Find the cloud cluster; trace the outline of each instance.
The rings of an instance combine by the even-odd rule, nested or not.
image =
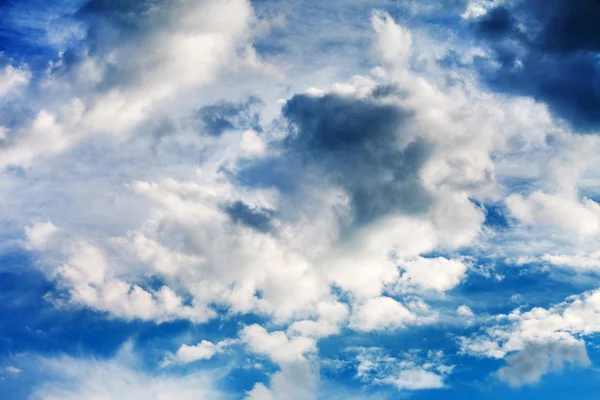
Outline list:
[[[485,2],[493,6],[472,6],[465,16],[473,20],[473,26],[479,37],[490,46],[494,56],[491,60],[482,59],[480,67],[484,79],[494,88],[502,91],[530,96],[547,103],[556,114],[566,119],[576,127],[594,132],[598,130],[599,117],[596,111],[600,104],[600,70],[596,61],[600,50],[599,33],[595,22],[600,15],[600,5],[592,0],[553,0],[549,1],[517,1]]]
[[[591,335],[600,331],[600,327],[596,321],[600,310],[600,292],[595,290],[569,299],[548,309],[537,307],[525,312],[518,309],[507,315],[501,315],[497,317],[502,323],[486,328],[484,334],[460,339],[463,353],[494,358],[506,358],[508,365],[497,372],[500,378],[515,386],[536,382],[542,375],[561,368],[565,365],[585,366],[590,365],[583,337]]]
[[[460,255],[467,247],[474,253],[525,255],[551,264],[596,268],[598,255],[557,255],[556,243],[584,243],[592,248],[600,236],[600,212],[595,185],[598,137],[578,137],[553,116],[553,112],[579,126],[598,123],[588,107],[599,99],[593,85],[566,87],[554,77],[572,63],[596,81],[597,67],[589,63],[597,44],[584,38],[590,29],[578,13],[553,0],[547,9],[535,9],[524,2],[471,2],[462,16],[491,48],[471,60],[494,88],[513,91],[534,97],[508,97],[483,91],[471,70],[446,68],[439,55],[448,49],[424,48],[427,41],[380,10],[371,13],[373,70],[302,91],[279,88],[280,71],[257,55],[256,38],[270,28],[247,0],[106,3],[90,0],[76,13],[87,34],[71,45],[35,80],[27,67],[4,66],[0,73],[0,98],[13,106],[21,95],[38,97],[27,104],[26,118],[8,124],[10,111],[0,114],[0,192],[14,192],[16,197],[0,196],[1,217],[25,227],[22,245],[36,257],[38,265],[59,288],[48,297],[57,307],[87,307],[111,318],[162,323],[184,320],[195,324],[257,315],[263,324],[241,323],[237,338],[209,341],[196,338],[165,357],[162,365],[189,364],[238,348],[276,365],[279,370],[247,392],[247,399],[307,400],[316,398],[319,388],[319,341],[336,334],[384,334],[439,322],[448,314],[479,323],[472,310],[451,298],[477,267],[478,260]],[[597,332],[598,292],[590,292],[553,307],[497,316],[499,324],[461,342],[463,353],[508,360],[497,376],[515,386],[536,381],[544,374],[570,364],[589,365],[582,336]],[[157,378],[110,361],[82,363],[75,369],[55,359],[52,369],[65,369],[66,382],[37,392],[40,399],[77,398],[83,394],[158,398],[172,388],[184,398],[222,398],[203,377]],[[357,377],[367,384],[384,384],[402,391],[445,388],[453,367],[446,365],[443,354],[387,356],[385,350],[361,348],[357,357]],[[490,203],[504,211],[506,231],[496,231],[489,221]],[[251,82],[259,76],[271,78],[269,89]],[[94,376],[117,377],[106,387]],[[554,30],[574,23],[572,31],[555,35]],[[588,8],[578,0],[575,11]]]

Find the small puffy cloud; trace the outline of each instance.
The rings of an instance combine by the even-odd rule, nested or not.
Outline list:
[[[215,355],[223,351],[238,341],[235,340],[228,339],[215,343],[205,340],[203,340],[196,345],[191,346],[184,344],[180,347],[174,355],[168,355],[162,363],[163,366],[167,366],[175,363],[180,364],[185,364],[203,360],[209,360]]]
[[[360,331],[369,331],[401,328],[417,320],[417,316],[411,311],[399,302],[390,297],[383,296],[367,300],[364,304],[356,305],[353,310],[350,321],[350,327]]]
[[[416,286],[421,288],[430,289],[443,292],[450,290],[459,284],[464,277],[468,267],[462,260],[450,260],[444,257],[430,258],[419,257],[414,259],[403,260],[399,262],[402,271],[399,282],[408,286]]]
[[[33,224],[24,228],[26,237],[28,242],[28,247],[35,250],[45,250],[48,244],[58,229],[52,222],[48,221]]]
[[[245,400],[312,400],[316,398],[318,394],[318,376],[311,368],[308,362],[303,361],[284,365],[283,367],[272,376],[268,387],[262,383],[255,384],[253,388],[246,393]]]
[[[435,372],[427,370],[417,366],[410,366],[400,371],[397,376],[390,376],[381,382],[393,385],[400,390],[412,390],[435,389],[444,388],[444,377]]]
[[[21,369],[14,366],[8,366],[4,368],[5,371],[11,374],[19,374],[23,372]]]
[[[18,90],[25,86],[27,86],[31,78],[31,73],[24,69],[16,68],[10,65],[6,65],[0,72],[0,99],[10,97],[17,94]]]
[[[311,320],[300,320],[293,323],[288,329],[288,333],[302,336],[319,338],[328,336],[339,333],[343,324],[347,321],[349,313],[348,305],[337,301],[323,301],[316,305],[316,313],[317,319]]]
[[[251,351],[267,356],[274,362],[278,364],[285,364],[297,362],[305,360],[305,354],[315,352],[316,350],[316,342],[314,339],[300,336],[289,338],[285,332],[281,331],[268,332],[265,328],[257,324],[255,324],[244,327],[240,333],[240,340],[247,345]]]
[[[546,254],[541,257],[542,260],[551,264],[554,265],[584,270],[596,270],[600,269],[600,251],[595,253],[583,255],[584,254],[568,255]]]
[[[471,319],[474,317],[474,313],[473,312],[469,307],[465,305],[462,305],[458,307],[456,311],[457,315],[464,318]]]
[[[159,322],[182,318],[198,321],[203,321],[212,316],[212,311],[184,305],[182,298],[166,285],[157,290],[147,290],[135,284],[128,283],[118,277],[115,268],[109,264],[104,253],[97,247],[84,241],[73,244],[66,261],[63,265],[55,270],[56,277],[60,278],[60,283],[68,288],[71,296],[69,301],[73,303],[88,306],[98,310],[108,312],[115,316],[126,319],[154,320]]]
[[[594,236],[600,234],[600,205],[591,199],[585,198],[581,201],[564,196],[548,194],[541,191],[537,191],[526,197],[518,194],[513,194],[507,197],[506,203],[512,215],[524,224],[561,230],[574,233],[583,236]]]

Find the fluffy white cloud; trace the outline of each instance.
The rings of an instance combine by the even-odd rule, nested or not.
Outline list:
[[[61,58],[53,64],[49,75],[40,83],[47,106],[38,110],[33,120],[14,134],[14,140],[0,151],[0,167],[11,165],[29,165],[41,157],[62,153],[92,135],[99,134],[113,135],[121,138],[130,136],[140,126],[160,116],[167,116],[173,102],[178,100],[177,109],[191,111],[196,106],[186,99],[191,90],[214,82],[221,73],[241,68],[261,72],[269,70],[257,57],[251,45],[255,17],[249,0],[239,0],[191,2],[186,0],[178,0],[165,7],[152,7],[139,18],[145,19],[134,39],[112,43],[108,33],[105,38],[96,38],[98,43],[84,43],[80,61],[73,65]],[[0,77],[0,96],[28,82],[30,73],[10,67],[5,68]],[[100,19],[94,23],[101,23],[106,32],[118,36],[122,27]],[[261,152],[260,144],[248,134],[243,145],[251,152]],[[97,91],[97,86],[105,86],[107,90]],[[66,70],[70,73],[55,73]]]
[[[399,263],[402,270],[400,281],[410,286],[414,285],[419,287],[431,289],[439,291],[446,291],[451,289],[458,285],[467,272],[468,267],[462,260],[449,260],[443,257],[433,258],[427,258],[419,257],[414,259],[403,260]]]
[[[363,303],[356,304],[353,308],[353,310],[350,320],[350,327],[360,331],[368,331],[403,328],[411,324],[431,323],[437,318],[424,303],[410,304],[407,307],[401,303],[390,297],[383,296],[370,299]]]
[[[301,336],[290,338],[282,331],[269,332],[258,324],[254,324],[244,327],[240,333],[240,340],[248,345],[251,351],[260,354],[268,356],[274,362],[278,364],[287,364],[305,360],[305,354],[315,352],[316,350],[316,342],[314,339]]]
[[[589,364],[585,343],[580,337],[600,332],[600,326],[597,322],[600,311],[600,291],[592,291],[570,298],[564,302],[547,309],[538,307],[523,313],[518,309],[506,316],[498,316],[505,323],[487,328],[485,334],[461,339],[462,352],[469,354],[495,358],[506,358],[509,365],[499,370],[499,377],[516,386],[535,382],[545,373],[560,369],[567,364],[585,366]]]
[[[33,225],[24,228],[29,247],[35,250],[45,250],[47,246],[57,230],[56,226],[49,221],[31,224]]]
[[[526,197],[518,194],[511,195],[506,199],[506,203],[512,215],[524,223],[530,225],[565,230],[583,236],[599,235],[600,231],[600,205],[591,199],[585,198],[581,201],[571,198],[555,195],[548,194],[540,191],[537,191]]]
[[[566,255],[546,254],[541,257],[542,260],[549,263],[553,265],[562,266],[572,267],[577,269],[588,270],[594,270],[600,268],[600,254],[599,252],[587,255]]]
[[[312,400],[317,398],[317,378],[307,362],[298,362],[293,364],[288,364],[282,367],[282,369],[274,374],[271,378],[269,388],[261,383],[257,383],[247,394],[246,400]]]
[[[444,381],[442,376],[437,373],[417,367],[410,366],[410,367],[401,370],[397,376],[389,377],[382,382],[394,385],[396,387],[400,390],[411,390],[434,389],[444,388]]]
[[[205,340],[203,340],[196,345],[191,346],[184,344],[180,347],[174,355],[170,354],[169,353],[161,365],[166,366],[176,363],[184,364],[202,360],[206,360],[210,359],[215,355],[226,350],[226,348],[236,343],[238,341],[231,339],[228,339],[215,343]]]
[[[81,242],[73,244],[65,264],[55,270],[55,274],[69,290],[71,296],[70,301],[102,311],[106,311],[115,316],[126,319],[133,319],[154,320],[159,322],[175,319],[184,318],[200,322],[212,316],[212,312],[198,307],[184,305],[183,299],[167,286],[163,286],[157,291],[147,290],[138,285],[128,283],[116,276],[114,267],[109,264],[103,252],[89,243]]]
[[[336,301],[322,301],[317,304],[316,309],[316,319],[299,320],[293,323],[288,329],[288,333],[309,337],[325,337],[339,333],[342,326],[347,321],[349,313],[348,307],[346,304]]]

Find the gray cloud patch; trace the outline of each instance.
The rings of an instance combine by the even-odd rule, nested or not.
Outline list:
[[[569,364],[575,366],[586,366],[590,364],[584,342],[577,340],[570,341],[561,341],[539,344],[529,344],[517,354],[507,357],[508,366],[501,368],[498,372],[499,378],[512,386],[518,387],[523,385],[537,382],[542,375],[552,371],[561,370],[564,366]]]
[[[225,207],[225,211],[235,223],[239,223],[253,228],[262,232],[268,232],[272,230],[272,218],[274,213],[272,210],[261,208],[253,208],[240,201],[238,201]]]
[[[498,6],[476,20],[474,27],[476,34],[490,45],[494,55],[493,63],[481,59],[478,66],[484,80],[496,90],[531,96],[546,103],[555,114],[565,119],[578,129],[596,131],[600,125],[600,67],[597,60],[600,55],[600,3],[596,0],[520,0]]]
[[[419,180],[419,172],[429,157],[432,149],[430,144],[420,139],[410,140],[403,130],[404,125],[412,116],[411,112],[371,97],[363,99],[331,94],[320,97],[297,95],[288,101],[283,110],[283,114],[290,123],[291,133],[285,143],[287,155],[301,159],[304,165],[317,166],[332,183],[343,186],[350,194],[358,222],[365,222],[382,215],[396,211],[416,213],[428,210],[431,199]],[[382,92],[380,87],[375,93]]]
[[[232,129],[252,129],[258,132],[262,131],[259,114],[256,110],[256,107],[264,103],[256,97],[251,96],[245,100],[237,103],[229,102],[221,102],[203,107],[199,109],[197,115],[203,126],[203,131],[212,136],[220,136],[224,131]]]

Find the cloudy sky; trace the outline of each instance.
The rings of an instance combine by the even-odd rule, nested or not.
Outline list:
[[[5,400],[316,400],[597,398],[600,388],[600,123],[600,2],[590,0],[9,0],[0,2],[0,397]]]

